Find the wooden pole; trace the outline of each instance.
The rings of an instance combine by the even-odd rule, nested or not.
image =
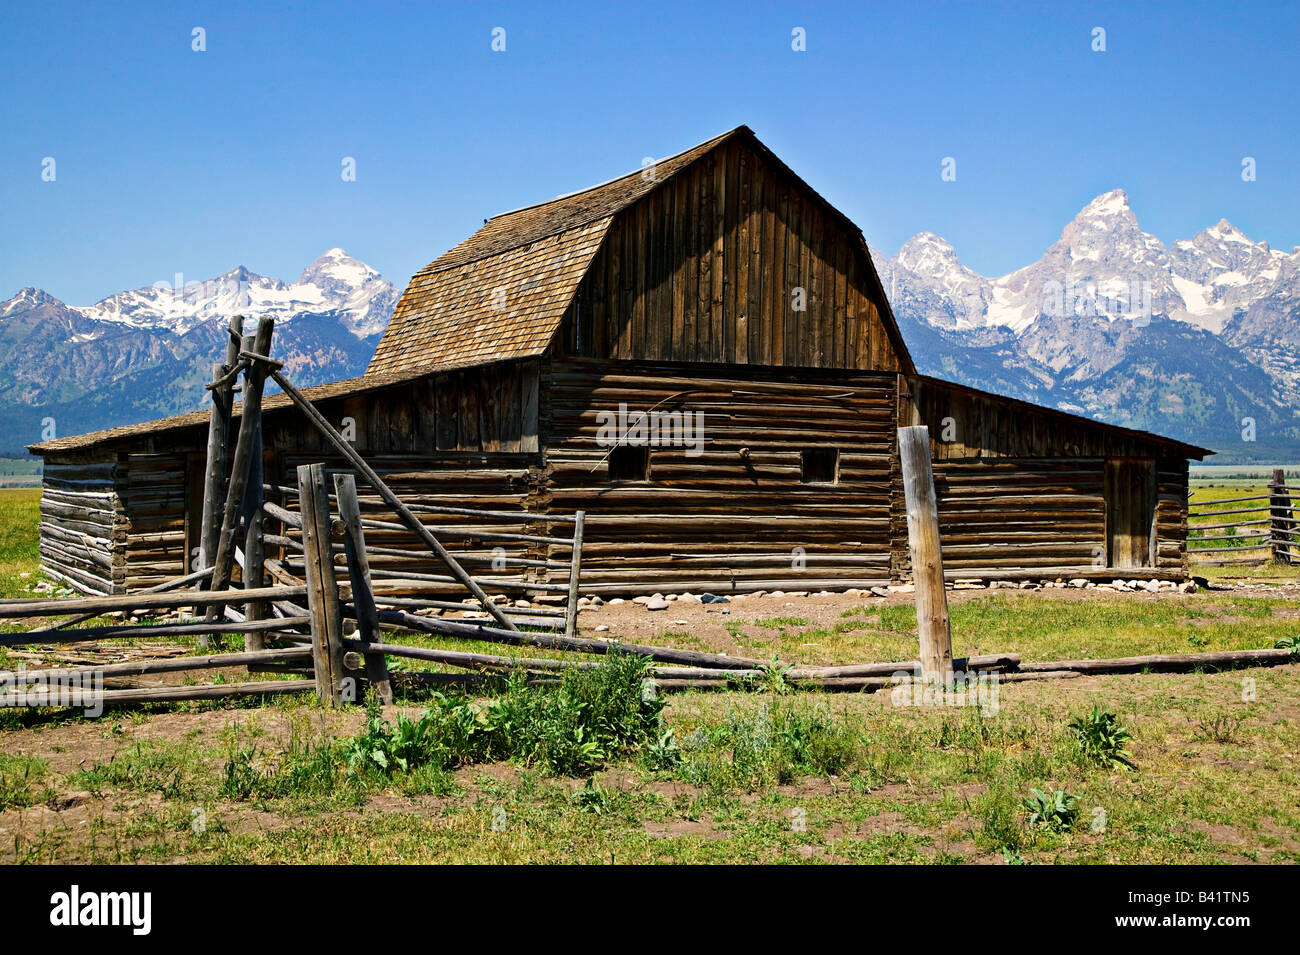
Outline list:
[[[458,582],[465,586],[491,616],[505,629],[514,631],[518,629],[490,599],[479,584],[464,569],[419,519],[396,495],[352,446],[328,421],[271,363],[269,375],[309,419],[329,442],[376,491],[388,506],[397,513],[404,524],[421,538],[449,569]],[[245,356],[256,361],[270,362],[264,353]]]
[[[245,593],[239,589],[218,592],[181,590],[162,593],[136,593],[104,596],[50,599],[32,598],[0,600],[0,618],[17,618],[70,613],[92,613],[100,615],[117,611],[135,611],[207,606],[240,601]],[[249,596],[261,600],[277,600],[302,596],[307,592],[304,586],[287,585],[260,589]]]
[[[1270,485],[1270,531],[1272,558],[1288,564],[1292,563],[1291,541],[1294,530],[1290,507],[1289,494],[1286,489],[1285,470],[1277,467],[1273,472],[1272,481]]]
[[[578,601],[580,582],[580,569],[585,521],[585,511],[578,510],[576,514],[572,547],[565,634],[571,637],[578,635]]]
[[[299,502],[305,549],[308,608],[311,619],[313,658],[318,697],[324,702],[336,706],[342,702],[342,615],[330,546],[331,541],[328,491],[325,484],[324,465],[320,463],[298,466]]]
[[[344,534],[344,545],[352,594],[351,598],[356,610],[359,641],[363,644],[378,643],[380,638],[379,620],[373,592],[361,520],[361,514],[354,475],[348,474],[334,474],[334,480],[340,518]],[[379,694],[384,704],[393,703],[392,690],[383,652],[367,652],[365,658],[367,679]]]
[[[211,388],[212,411],[210,417],[200,536],[199,569],[211,568],[215,559],[221,520],[221,508],[226,496],[225,487],[228,447],[228,435],[233,407],[233,382],[225,381]],[[212,365],[213,383],[221,382],[236,364],[241,346],[243,315],[235,315],[230,320],[225,363]]]
[[[213,564],[214,571],[211,584],[213,591],[228,587],[234,563],[235,535],[239,513],[243,504],[245,487],[248,482],[255,434],[259,430],[264,374],[245,379],[239,430],[232,462],[220,532]],[[265,355],[269,350],[274,321],[266,316],[259,320],[255,341]],[[209,619],[223,615],[223,607],[214,607],[209,610]]]
[[[242,345],[243,315],[234,315],[229,321],[225,362],[212,367],[211,409],[206,457],[204,493],[201,516],[198,568],[211,570],[214,566],[221,531],[222,507],[226,496],[228,475],[229,431],[233,413],[233,380],[229,377],[237,362]],[[199,639],[199,647],[207,647],[210,640],[205,636]],[[209,575],[208,588],[213,589],[212,580]]]
[[[898,428],[899,456],[903,477],[909,541],[915,596],[923,680],[945,684],[952,682],[953,666],[950,626],[944,582],[936,498],[931,461],[928,428],[924,426]]]
[[[261,588],[264,584],[264,567],[265,553],[263,535],[263,438],[261,412],[247,417],[252,434],[247,480],[241,508],[241,513],[244,529],[244,549],[243,575],[245,588]],[[264,391],[265,368],[257,363],[249,363],[244,375],[244,392],[246,396],[256,391],[259,395]],[[265,618],[266,607],[261,601],[249,601],[244,604],[245,619],[250,621]],[[262,650],[265,645],[260,633],[248,632],[245,636],[245,650],[250,651]],[[255,349],[257,344],[254,336],[245,336],[242,350]]]

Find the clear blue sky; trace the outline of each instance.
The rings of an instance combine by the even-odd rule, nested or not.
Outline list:
[[[871,244],[891,254],[912,234],[928,229],[949,238],[970,268],[999,275],[1035,260],[1084,203],[1105,190],[1124,187],[1144,228],[1170,243],[1226,217],[1249,235],[1288,250],[1300,241],[1300,122],[1296,121],[1300,3],[1162,3],[546,4],[4,3],[0,8],[0,299],[33,284],[75,305],[184,274],[188,280],[209,278],[237,265],[287,279],[327,248],[340,245],[399,284],[493,214],[610,178],[743,123],[861,227]],[[957,182],[939,179],[944,156],[957,158]],[[806,29],[807,53],[791,51],[792,28]],[[1257,159],[1257,182],[1240,179],[1245,155]],[[1091,30],[1105,27],[1107,52],[1092,52]],[[506,52],[491,51],[491,30],[506,28]],[[356,159],[357,182],[341,181],[341,161]],[[56,182],[41,181],[42,159],[56,159]],[[206,29],[206,53],[190,49],[195,26]]]

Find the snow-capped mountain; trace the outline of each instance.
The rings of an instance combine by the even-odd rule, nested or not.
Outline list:
[[[342,324],[361,338],[381,332],[396,302],[398,291],[374,269],[335,247],[318,258],[292,284],[253,273],[242,265],[211,280],[178,284],[164,282],[140,289],[119,293],[78,311],[97,321],[143,328],[162,328],[183,334],[203,322],[239,314],[273,317],[278,325],[304,314],[337,314]]]
[[[919,233],[890,258],[871,250],[896,315],[923,371],[1226,451],[1236,459],[1263,459],[1300,451],[1300,349],[1300,246],[1286,254],[1249,238],[1225,220],[1170,247],[1141,229],[1125,192],[1115,189],[1088,202],[1037,262],[1001,277],[982,277],[962,264],[952,244],[931,233]],[[1256,425],[1254,442],[1242,439],[1247,417]]]
[[[276,318],[272,352],[299,384],[309,385],[362,375],[400,292],[371,267],[335,247],[314,261],[291,283],[259,275],[241,266],[208,281],[165,283],[116,294],[90,306],[69,306],[43,290],[26,287],[0,306],[0,406],[0,455],[41,439],[44,419],[53,418],[57,434],[71,434],[201,408],[213,358],[223,350],[224,330],[231,314]]]

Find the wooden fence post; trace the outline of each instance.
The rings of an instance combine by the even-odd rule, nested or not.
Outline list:
[[[230,318],[225,364],[213,364],[213,385],[211,389],[211,408],[205,470],[204,492],[201,515],[199,552],[197,569],[211,569],[214,565],[221,525],[222,508],[226,495],[228,439],[233,407],[233,381],[226,379],[226,375],[236,364],[241,346],[243,315],[237,315]],[[208,646],[208,639],[205,635],[198,640],[199,646]],[[211,577],[200,587],[211,588]]]
[[[245,588],[261,588],[264,584],[264,568],[265,554],[263,536],[263,436],[260,412],[248,422],[253,431],[246,484],[241,508],[244,527],[244,552],[243,575]],[[261,392],[265,378],[265,368],[252,362],[244,374],[244,393]],[[245,603],[245,619],[249,621],[263,619],[266,612],[265,605],[257,600]],[[265,641],[262,632],[250,631],[245,634],[245,650],[252,651],[264,649]],[[255,335],[244,336],[242,350],[255,348]],[[257,385],[249,384],[255,378],[259,379]]]
[[[585,511],[576,511],[573,538],[565,630],[566,636],[576,636],[578,629],[578,601],[580,582],[580,569],[585,520]]]
[[[328,490],[325,483],[324,464],[298,466],[299,503],[303,536],[305,573],[312,640],[313,660],[317,692],[321,700],[335,706],[342,702],[342,616],[332,557]]]
[[[235,533],[249,475],[255,433],[260,431],[260,422],[264,375],[246,376],[242,404],[240,425],[230,472],[221,526],[213,565],[214,571],[211,582],[211,589],[218,590],[228,587],[235,558]],[[274,321],[264,316],[258,323],[255,341],[264,354],[269,351]],[[208,610],[208,620],[217,619],[223,615],[224,607],[214,606]]]
[[[233,403],[233,381],[222,380],[238,360],[242,330],[243,316],[237,315],[230,319],[226,363],[213,365],[213,382],[223,382],[211,388],[212,411],[210,417],[204,491],[200,532],[200,569],[212,567],[220,530],[221,508],[225,498],[225,484],[228,449],[228,435]]]
[[[344,532],[344,546],[358,628],[358,640],[364,644],[381,643],[378,613],[374,597],[361,520],[361,514],[354,475],[350,474],[334,474],[334,480],[340,518]],[[390,678],[383,653],[364,653],[367,680],[375,687],[385,705],[393,702]]]
[[[922,679],[947,685],[952,681],[953,663],[950,627],[941,554],[937,507],[931,462],[929,433],[926,425],[898,428],[899,457],[903,475],[909,542],[917,613]]]
[[[1291,545],[1295,528],[1286,482],[1284,469],[1278,468],[1273,471],[1272,480],[1270,484],[1269,511],[1270,544],[1273,559],[1288,564],[1292,563],[1292,554]]]

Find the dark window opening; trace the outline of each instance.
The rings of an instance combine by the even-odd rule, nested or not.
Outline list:
[[[644,481],[648,480],[649,450],[648,446],[618,445],[612,449],[608,459],[609,481]]]
[[[839,450],[832,448],[811,448],[801,451],[801,482],[806,483],[825,483],[832,484],[838,482]]]

